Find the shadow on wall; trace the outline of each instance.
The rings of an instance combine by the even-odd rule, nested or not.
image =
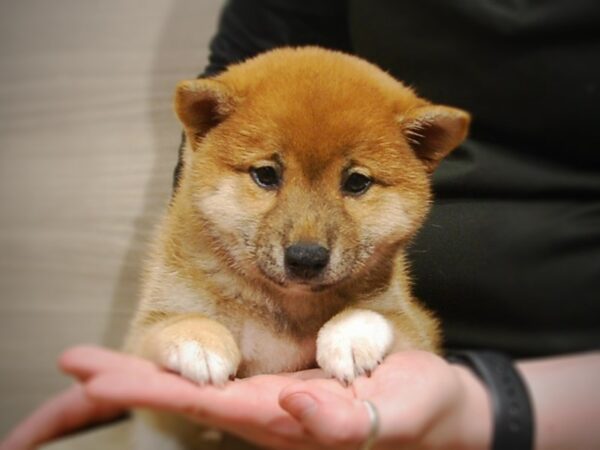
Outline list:
[[[218,17],[222,2],[217,0],[174,0],[155,47],[156,49],[150,78],[148,100],[149,121],[153,135],[153,148],[148,150],[154,153],[153,163],[144,192],[143,205],[133,227],[134,231],[122,263],[111,304],[110,318],[102,340],[103,345],[115,348],[121,347],[140,295],[143,263],[153,232],[168,202],[171,192],[172,176],[177,160],[177,153],[180,142],[177,121],[171,107],[172,97],[176,83],[182,79],[191,79],[203,70],[208,60],[208,46],[217,25]]]

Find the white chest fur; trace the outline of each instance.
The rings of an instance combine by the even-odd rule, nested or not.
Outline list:
[[[243,323],[240,334],[240,346],[245,376],[261,373],[271,373],[288,372],[313,367],[315,359],[316,337],[311,339],[296,340],[282,333],[276,333],[256,321],[248,319]]]

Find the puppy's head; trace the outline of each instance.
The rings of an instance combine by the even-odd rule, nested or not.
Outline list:
[[[430,198],[429,176],[441,159],[461,143],[467,134],[469,115],[458,109],[431,104],[376,67],[353,56],[315,48],[274,50],[235,66],[215,78],[182,82],[177,89],[175,107],[187,134],[182,181],[176,200],[188,202],[198,219],[199,233],[209,233],[219,253],[244,274],[263,277],[282,287],[319,290],[336,285],[380,263],[413,235],[426,215]]]

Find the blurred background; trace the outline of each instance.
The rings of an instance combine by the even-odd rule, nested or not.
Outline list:
[[[106,0],[99,2],[72,0],[23,0],[0,2],[0,437],[41,401],[71,382],[56,369],[56,359],[63,349],[79,343],[95,343],[119,348],[137,299],[141,267],[147,243],[168,200],[181,129],[172,111],[171,100],[175,84],[182,79],[195,77],[206,66],[208,43],[216,28],[221,0]]]

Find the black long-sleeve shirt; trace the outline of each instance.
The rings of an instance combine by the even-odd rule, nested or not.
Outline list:
[[[600,347],[600,4],[595,0],[510,0],[470,1],[423,0],[416,3],[392,0],[231,0],[224,6],[217,34],[211,44],[210,60],[204,76],[216,74],[228,65],[277,46],[318,45],[354,53],[379,65],[432,101],[456,106],[470,111],[474,118],[470,138],[441,165],[434,176],[435,205],[425,226],[411,249],[416,295],[441,316],[448,347],[484,347],[504,350],[516,355],[545,355]]]

